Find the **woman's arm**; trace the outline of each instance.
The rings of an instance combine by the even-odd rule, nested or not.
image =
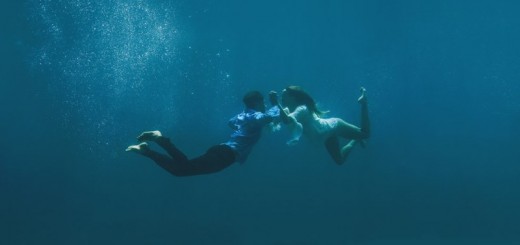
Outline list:
[[[291,132],[291,138],[287,143],[288,145],[292,145],[296,144],[299,140],[303,132],[303,128],[302,124],[298,122],[296,118],[282,107],[278,100],[277,95],[275,91],[271,91],[269,94],[271,104],[277,106],[280,112],[280,117],[283,123],[288,125],[289,128]]]

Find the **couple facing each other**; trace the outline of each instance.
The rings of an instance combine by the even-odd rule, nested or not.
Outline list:
[[[368,138],[370,134],[370,125],[368,113],[366,90],[362,87],[358,101],[361,106],[361,123],[360,127],[350,124],[339,118],[322,118],[324,112],[318,109],[313,98],[299,86],[289,86],[282,91],[281,101],[278,100],[278,94],[272,90],[269,94],[271,106],[267,111],[264,103],[264,99],[261,93],[257,91],[252,91],[245,94],[243,100],[245,107],[244,111],[231,118],[228,123],[233,131],[228,141],[224,143],[210,147],[203,155],[190,159],[172,143],[169,138],[162,135],[160,131],[147,131],[138,136],[137,140],[142,143],[129,146],[125,151],[136,152],[151,159],[158,165],[175,176],[188,176],[206,174],[217,172],[236,162],[244,163],[252,149],[260,138],[263,128],[273,122],[283,122],[290,130],[292,134],[288,144],[296,144],[302,135],[313,141],[323,142],[329,154],[338,165],[343,164],[356,143]],[[168,155],[160,153],[151,149],[147,142],[154,142],[164,149]],[[340,146],[339,137],[349,140],[347,144]]]

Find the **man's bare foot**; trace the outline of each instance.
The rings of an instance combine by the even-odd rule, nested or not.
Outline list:
[[[127,147],[126,151],[129,152],[142,153],[149,150],[149,148],[148,144],[144,142],[137,145],[131,145]]]
[[[358,102],[361,104],[366,104],[367,102],[366,89],[363,87],[360,88],[361,95],[358,99]]]
[[[140,135],[137,138],[137,139],[139,142],[150,141],[154,141],[160,137],[162,136],[161,132],[157,130],[153,131],[148,131],[144,132]]]

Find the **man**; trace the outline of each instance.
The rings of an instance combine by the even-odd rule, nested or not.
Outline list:
[[[138,141],[143,143],[129,146],[126,151],[139,153],[153,160],[157,164],[167,171],[176,176],[189,176],[215,173],[229,166],[235,162],[244,163],[253,147],[261,137],[262,129],[279,117],[279,111],[276,100],[276,93],[269,93],[270,100],[272,107],[265,113],[265,108],[264,99],[261,93],[257,91],[252,91],[245,94],[243,101],[245,105],[245,110],[229,120],[229,126],[234,130],[229,140],[225,143],[212,146],[203,155],[190,159],[165,137],[158,131],[152,131],[144,132],[137,137]],[[155,142],[169,154],[167,155],[151,150],[146,141]]]

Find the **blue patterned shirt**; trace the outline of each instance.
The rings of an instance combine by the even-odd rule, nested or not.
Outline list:
[[[236,161],[241,163],[245,162],[253,147],[257,143],[261,136],[262,130],[265,126],[272,122],[279,117],[280,111],[276,106],[274,106],[264,113],[247,108],[243,112],[235,116],[229,120],[229,126],[234,129],[234,130],[229,141],[223,144],[232,148],[236,153]]]

